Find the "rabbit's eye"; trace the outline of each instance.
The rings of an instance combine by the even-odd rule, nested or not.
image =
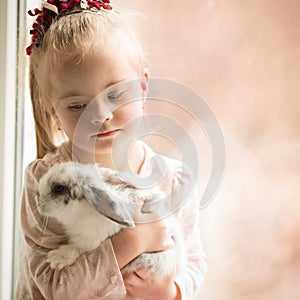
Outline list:
[[[57,194],[60,193],[64,192],[66,187],[64,185],[60,184],[54,184],[52,188],[52,191]]]

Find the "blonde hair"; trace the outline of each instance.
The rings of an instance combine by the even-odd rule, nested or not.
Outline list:
[[[30,56],[29,75],[30,92],[35,123],[37,154],[37,158],[43,157],[46,153],[55,151],[56,147],[55,138],[58,132],[58,126],[46,107],[41,101],[53,101],[51,98],[51,81],[50,75],[52,70],[58,65],[70,63],[74,65],[80,64],[89,51],[94,47],[111,47],[112,51],[127,51],[132,62],[138,68],[143,68],[145,60],[141,45],[136,35],[127,20],[129,14],[121,14],[115,11],[110,11],[102,10],[98,12],[85,11],[77,13],[71,13],[56,19],[51,25],[42,38],[39,47],[34,47]],[[42,74],[43,70],[47,70],[47,74]]]

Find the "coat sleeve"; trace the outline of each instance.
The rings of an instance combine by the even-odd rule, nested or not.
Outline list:
[[[50,218],[45,218],[39,214],[36,205],[35,198],[38,182],[41,176],[50,168],[43,160],[37,160],[26,168],[24,186],[21,204],[21,226],[24,239],[23,247],[21,251],[20,266],[20,272],[16,291],[17,299],[59,299],[63,300],[74,299],[97,299],[108,296],[118,298],[117,295],[125,295],[126,291],[113,249],[110,239],[105,241],[96,249],[82,255],[70,266],[63,268],[62,270],[52,269],[46,259],[47,253],[51,250],[57,248],[66,241],[66,237],[60,225]]]
[[[192,171],[187,167],[179,168],[179,169],[175,175],[173,181],[173,187],[174,199],[178,199],[175,201],[181,201],[180,208],[175,213],[179,226],[181,229],[184,239],[185,245],[187,264],[186,272],[183,274],[177,274],[176,278],[176,282],[180,288],[183,300],[191,299],[196,290],[203,282],[207,268],[206,257],[203,245],[201,239],[199,224],[199,207],[200,201],[197,189],[193,183],[195,183]]]

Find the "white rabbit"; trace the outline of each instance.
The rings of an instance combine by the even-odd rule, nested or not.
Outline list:
[[[132,216],[137,206],[137,202],[142,199],[144,203],[160,199],[165,195],[161,192],[153,189],[149,192],[137,189],[121,181],[114,170],[106,168],[100,168],[95,165],[90,165],[71,162],[67,162],[55,165],[41,178],[37,195],[37,206],[40,213],[46,217],[53,217],[63,225],[69,239],[67,244],[62,245],[56,249],[49,251],[47,258],[52,268],[60,269],[75,262],[78,256],[87,251],[91,251],[99,246],[101,242],[117,233],[125,227],[134,227],[134,222]],[[177,270],[183,269],[185,265],[184,245],[181,232],[176,228],[175,222],[171,222],[170,234],[174,240],[175,246],[171,249],[160,252],[142,254],[123,268],[121,272],[133,272],[141,267],[146,268],[157,275],[163,277],[168,276],[172,271],[177,260]]]

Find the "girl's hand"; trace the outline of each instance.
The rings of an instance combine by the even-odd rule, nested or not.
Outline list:
[[[152,300],[162,299],[165,300],[181,300],[181,294],[179,289],[174,280],[176,268],[174,268],[174,272],[167,278],[161,278],[157,277],[152,273],[145,269],[140,269],[134,273],[129,274],[129,273],[124,274],[123,277],[124,283],[126,287],[128,295],[141,298],[141,299]]]
[[[133,228],[128,228],[123,230],[111,238],[112,243],[114,250],[115,255],[117,259],[120,270],[121,269],[130,262],[141,254],[147,252],[152,252],[163,251],[172,248],[174,245],[174,240],[170,237],[168,228],[166,220],[160,220],[155,222],[147,223],[142,223],[138,224]]]
[[[140,254],[145,253],[163,251],[171,248],[174,246],[174,242],[170,235],[168,225],[167,227],[168,222],[164,219],[149,223],[143,223],[137,224],[135,228],[131,229],[131,233],[133,237],[137,244],[140,244],[141,252]]]

